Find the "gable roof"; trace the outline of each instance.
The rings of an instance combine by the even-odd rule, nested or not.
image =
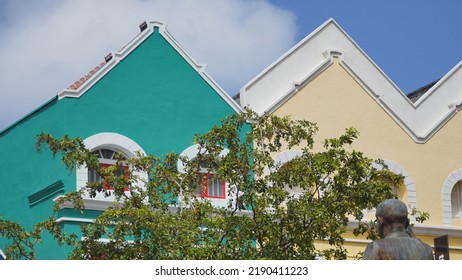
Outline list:
[[[440,79],[438,79],[413,91],[407,94],[407,96],[413,103],[417,102],[420,98],[421,97],[436,84],[439,80]]]
[[[242,107],[249,107],[261,114],[265,112],[273,112],[301,88],[312,80],[337,59],[341,65],[390,116],[418,143],[423,143],[427,141],[453,116],[457,113],[462,101],[462,61],[423,93],[414,104],[333,19],[330,19],[293,47],[240,89],[240,101]]]
[[[173,37],[167,30],[165,24],[157,21],[146,21],[140,24],[140,28],[141,32],[131,41],[119,51],[112,52],[105,57],[105,61],[99,64],[87,74],[64,90],[58,93],[58,99],[67,98],[79,98],[97,82],[107,74],[114,67],[134,50],[153,33],[155,28],[159,28],[159,33],[182,57],[206,82],[209,86],[213,88],[235,112],[240,112],[241,108],[238,103],[217,84],[205,70],[205,65],[197,63]]]

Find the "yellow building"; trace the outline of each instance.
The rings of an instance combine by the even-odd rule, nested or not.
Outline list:
[[[239,95],[240,106],[247,106],[260,113],[267,112],[281,116],[289,115],[296,119],[307,119],[319,125],[318,140],[338,136],[348,127],[356,127],[360,133],[359,139],[353,144],[353,148],[364,152],[367,157],[384,159],[391,170],[404,176],[404,185],[396,187],[399,197],[410,206],[429,213],[431,218],[422,224],[415,223],[415,217],[411,217],[411,222],[415,224],[414,233],[427,244],[434,246],[434,238],[448,235],[450,259],[462,259],[462,159],[462,116],[458,113],[462,100],[462,61],[441,79],[407,96],[403,93],[334,20],[330,19],[287,52],[243,87]],[[368,241],[359,237],[346,236],[350,257],[354,257],[358,252],[363,251]],[[287,151],[274,157],[281,161],[288,161],[296,155],[297,151]]]

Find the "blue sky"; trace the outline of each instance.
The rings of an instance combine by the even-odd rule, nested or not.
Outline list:
[[[102,61],[109,52],[118,50],[138,34],[138,24],[144,20],[160,20],[167,24],[167,29],[197,62],[207,65],[206,71],[231,95],[236,94],[242,86],[294,45],[330,18],[334,19],[390,78],[403,92],[407,93],[442,77],[462,59],[461,36],[462,18],[459,14],[462,9],[462,1],[454,0],[427,1],[423,0],[332,0],[328,1],[316,0],[133,0],[0,0],[0,96],[0,131],[21,118],[63,90]]]

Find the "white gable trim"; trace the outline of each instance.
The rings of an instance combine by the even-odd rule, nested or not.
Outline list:
[[[242,110],[241,108],[230,95],[225,92],[205,71],[205,65],[197,63],[175,39],[166,29],[167,25],[158,21],[147,22],[147,27],[142,31],[128,44],[119,51],[110,53],[107,57],[112,56],[112,59],[108,60],[105,65],[86,81],[76,90],[68,89],[63,90],[57,95],[59,100],[66,97],[73,98],[78,98],[84,94],[88,90],[129,54],[153,33],[155,27],[159,28],[159,32],[167,41],[193,68],[225,101],[229,105],[238,113]]]
[[[326,58],[326,53],[332,57],[341,52],[340,63],[384,110],[404,129],[415,142],[422,143],[427,141],[453,116],[457,113],[462,103],[462,61],[458,64],[414,104],[406,96],[391,80],[334,20],[330,19],[292,48],[248,83],[240,91],[241,106],[250,107],[261,115],[265,112],[272,112],[298,91],[296,85],[302,85],[309,82],[326,68],[327,63],[332,58]]]
[[[280,107],[291,98],[302,88],[307,84],[313,80],[326,69],[331,65],[333,64],[333,56],[328,56],[330,57],[323,62],[315,69],[311,72],[301,81],[299,83],[295,82],[293,84],[289,91],[285,94],[283,95],[272,104],[269,107],[267,111],[268,113],[272,113]]]

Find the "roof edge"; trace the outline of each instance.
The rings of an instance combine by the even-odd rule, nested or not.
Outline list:
[[[272,110],[297,89],[293,84],[310,78],[310,75],[316,75],[316,70],[324,63],[327,53],[332,54],[339,53],[341,64],[368,93],[406,132],[416,143],[425,143],[434,135],[455,115],[462,105],[462,61],[460,62],[433,86],[414,104],[406,95],[338,24],[332,17],[316,29],[272,63],[240,89],[239,98],[242,106],[250,106],[260,114]],[[442,92],[437,96],[445,98],[436,98],[431,94]]]
[[[250,87],[264,76],[265,76],[267,72],[274,68],[283,61],[291,54],[294,52],[308,41],[310,40],[323,29],[330,24],[334,24],[338,26],[333,18],[331,18],[325,22],[297,43],[287,51],[265,68],[241,88],[239,93],[241,102],[246,101],[244,92]]]
[[[76,89],[65,89],[58,93],[58,99],[67,98],[79,98],[97,82],[102,78],[114,67],[152,34],[155,28],[158,28],[160,34],[188,63],[233,109],[237,113],[241,112],[242,110],[239,104],[222,88],[211,77],[205,70],[206,66],[195,61],[188,53],[168,31],[167,29],[167,25],[157,20],[151,21],[143,21],[140,25],[140,33],[125,46],[120,50],[116,52],[112,52],[105,57],[106,63],[99,68],[92,76],[87,79]]]

